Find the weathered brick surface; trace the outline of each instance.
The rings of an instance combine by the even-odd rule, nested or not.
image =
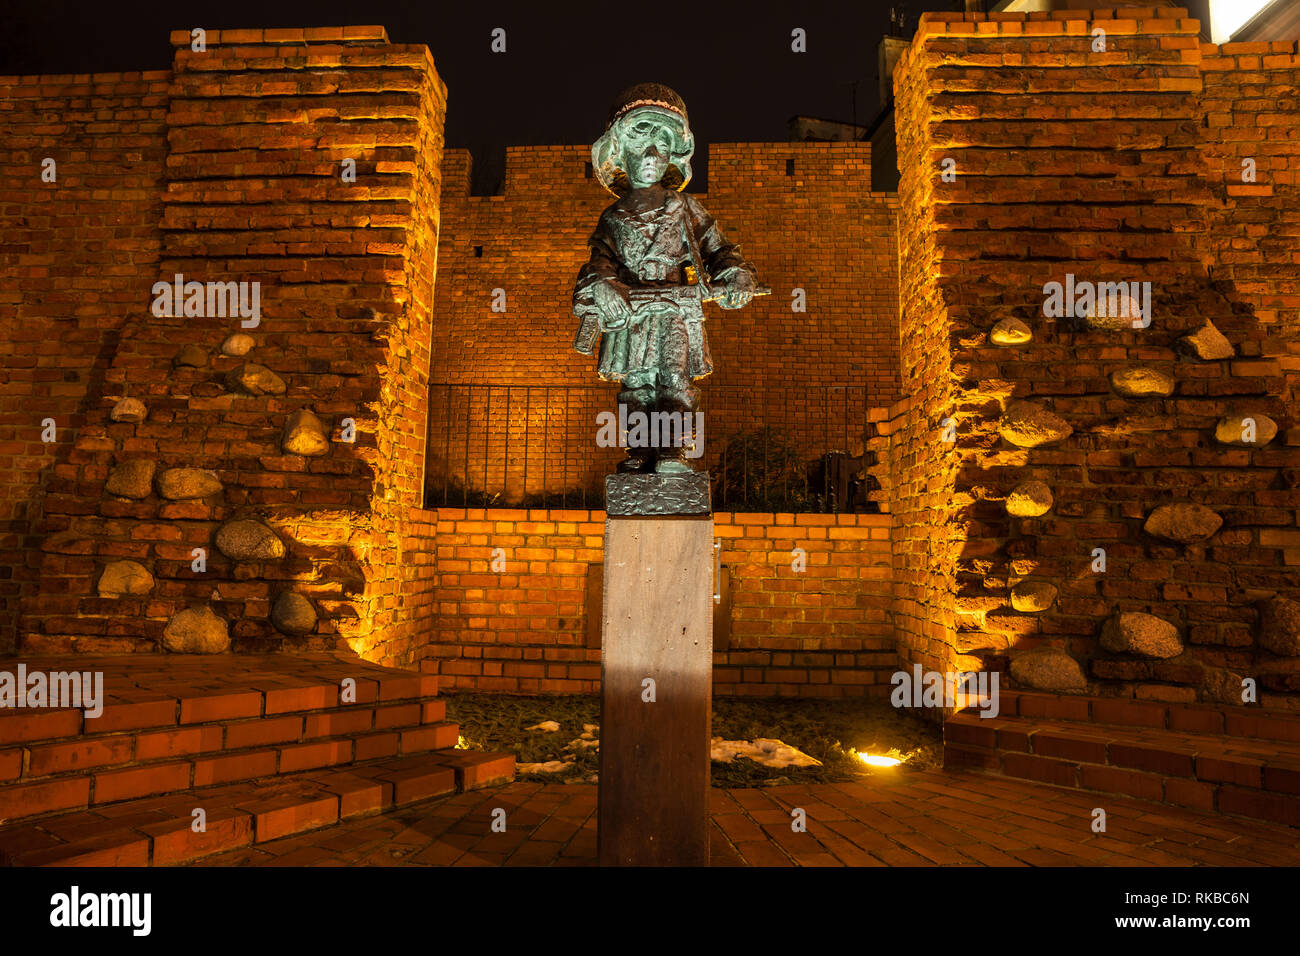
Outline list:
[[[0,77],[0,234],[0,366],[5,370],[0,385],[0,653],[12,652],[16,646],[20,600],[35,593],[42,536],[39,531],[48,481],[73,477],[79,470],[72,442],[91,417],[129,313],[143,308],[157,269],[169,75],[166,71],[83,75]],[[90,566],[89,550],[69,550],[57,556],[64,565]],[[44,159],[54,159],[56,182],[41,181]],[[43,420],[54,419],[56,442],[42,442]]]
[[[1087,20],[1045,15],[926,15],[895,76],[900,160],[902,379],[912,407],[890,410],[891,509],[895,519],[896,622],[901,656],[938,665],[1004,667],[1008,657],[1047,640],[1077,658],[1095,692],[1164,702],[1232,698],[1243,675],[1258,678],[1266,706],[1297,706],[1295,664],[1258,648],[1259,602],[1274,594],[1295,597],[1300,580],[1292,538],[1299,506],[1294,394],[1296,267],[1286,243],[1294,215],[1295,113],[1281,93],[1294,87],[1294,46],[1273,51],[1269,68],[1249,60],[1251,51],[1204,51],[1184,11],[1094,11]],[[1045,317],[1043,286],[1071,274],[1084,281],[1151,281],[1153,317],[1149,328],[1096,329],[1079,319]],[[1097,643],[1103,620],[1118,611],[1151,613],[1175,625],[1186,650],[1173,660],[1142,660],[1106,651]],[[1073,434],[1053,443],[1023,448],[1000,434],[999,425],[1011,401],[1030,400],[1068,422]],[[1213,510],[1224,522],[1207,540],[1180,545],[1143,530],[1152,510],[1164,504],[1199,504]],[[1235,448],[1215,441],[1216,422],[1258,411],[1276,420],[1280,434],[1268,445]],[[1127,398],[1111,387],[1110,374],[1132,366],[1154,367],[1175,382],[1168,398]],[[1007,492],[1029,478],[1047,483],[1056,503],[1039,518],[1011,518],[1004,509]],[[1235,348],[1233,358],[1202,360],[1175,349],[1176,341],[1209,319]],[[1014,609],[1009,590],[1026,578],[1056,585],[1057,600],[1043,613]],[[1227,178],[1245,155],[1257,154],[1270,190],[1238,190]],[[993,324],[1011,315],[1032,327],[1030,344],[999,347],[987,338]],[[1108,31],[1107,52],[1091,51],[1092,28]],[[945,158],[956,161],[953,183],[939,176]],[[1107,553],[1104,574],[1092,569],[1096,548]],[[939,441],[945,419],[955,425],[952,444]]]
[[[1214,200],[1207,207],[1208,228],[1202,255],[1212,278],[1230,301],[1246,304],[1268,337],[1255,354],[1278,363],[1269,372],[1286,380],[1280,397],[1293,411],[1300,392],[1300,275],[1295,258],[1293,237],[1300,224],[1300,112],[1293,99],[1300,82],[1300,58],[1295,41],[1260,44],[1201,44],[1201,111],[1204,118],[1200,156],[1204,164],[1201,173]],[[1248,159],[1254,165],[1254,182],[1246,182],[1244,164]]]
[[[108,197],[82,209],[90,229],[113,208],[128,210],[119,227],[58,236],[101,257],[49,268],[56,250],[23,247],[18,263],[34,269],[32,295],[50,309],[76,287],[72,275],[91,275],[83,289],[108,292],[79,322],[105,342],[57,346],[97,375],[93,389],[59,387],[84,405],[84,421],[65,431],[64,459],[46,482],[41,594],[30,602],[22,627],[28,651],[117,651],[155,648],[171,615],[189,605],[208,604],[229,623],[235,650],[313,650],[346,644],[373,660],[411,660],[420,606],[402,602],[403,586],[420,573],[403,559],[412,534],[419,535],[432,300],[445,91],[425,46],[390,46],[379,27],[341,38],[305,41],[301,31],[212,31],[201,54],[178,32],[174,71],[144,80],[120,79],[100,94],[117,100],[55,102],[78,136],[110,134],[90,160],[128,165],[124,178],[88,181],[78,153],[66,173],[70,192],[24,185],[31,211],[79,208],[77,188],[92,187]],[[154,316],[151,286],[178,274],[195,281],[260,282],[260,325],[245,329],[239,317]],[[154,495],[128,501],[103,492],[111,467],[132,457],[214,471],[224,486],[219,495],[175,504]],[[221,522],[254,516],[270,525],[288,548],[282,562],[234,563],[213,546]],[[150,594],[99,599],[94,584],[108,562],[124,556],[143,563],[157,579]],[[290,413],[309,407],[329,431],[328,451],[318,457],[284,454],[280,439]],[[287,588],[313,600],[318,620],[309,633],[287,636],[269,622],[270,603]],[[247,361],[267,366],[286,382],[284,395],[231,393],[224,375]],[[135,137],[112,138],[116,125],[79,131],[95,107],[114,108]],[[141,400],[149,412],[141,423],[111,422],[107,413],[122,395]],[[244,358],[221,354],[220,344],[235,331],[253,336],[254,347]],[[197,346],[208,354],[202,367],[172,366],[182,346]],[[37,130],[27,135],[35,156],[42,135],[75,148],[65,129]],[[49,97],[92,97],[91,85],[70,86],[46,90]],[[7,322],[40,325],[38,313],[9,312]],[[208,549],[206,572],[190,569],[195,547]],[[356,182],[340,178],[345,158],[356,161]],[[344,419],[355,421],[356,442],[343,441]],[[108,326],[93,328],[95,317],[110,312]]]

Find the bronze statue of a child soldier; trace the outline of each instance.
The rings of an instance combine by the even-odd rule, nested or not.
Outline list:
[[[678,413],[689,423],[700,394],[691,382],[709,374],[713,367],[703,328],[703,301],[717,300],[724,309],[738,309],[766,290],[757,287],[755,272],[736,246],[725,239],[701,204],[681,191],[690,179],[694,141],[681,97],[661,84],[641,84],[624,91],[615,102],[603,135],[592,147],[593,171],[603,186],[620,198],[604,210],[589,242],[590,260],[580,269],[573,296],[573,313],[582,320],[573,347],[584,354],[592,354],[597,330],[602,334],[598,370],[601,379],[623,383],[617,400],[629,413]],[[630,447],[619,472],[691,472],[685,447]]]

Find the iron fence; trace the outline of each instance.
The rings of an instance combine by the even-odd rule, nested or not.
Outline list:
[[[602,412],[617,416],[617,386],[472,383],[437,383],[430,386],[425,506],[564,508],[602,508],[604,500],[603,480],[626,454],[625,448],[600,444]],[[706,385],[701,388],[696,468],[710,471],[714,509],[725,511],[847,512],[876,510],[865,496],[874,484],[866,472],[870,457],[865,446],[868,400],[866,386],[821,386],[765,389],[744,385]]]

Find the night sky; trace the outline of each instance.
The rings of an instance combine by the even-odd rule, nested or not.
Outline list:
[[[905,12],[905,33],[910,36],[921,9],[961,8],[941,0],[873,0],[863,3],[505,3],[488,0],[448,3],[429,0],[297,3],[206,0],[184,3],[134,3],[7,0],[0,18],[0,74],[61,73],[168,69],[171,59],[169,31],[200,26],[206,29],[383,24],[392,42],[428,44],[438,71],[448,87],[447,146],[471,149],[475,158],[475,192],[490,191],[500,177],[505,145],[589,144],[601,131],[610,103],[619,90],[642,80],[666,83],[684,97],[698,144],[694,191],[707,188],[704,164],[708,142],[786,141],[788,120],[795,113],[845,121],[856,121],[867,124],[878,114],[877,43],[890,29],[890,7]],[[808,53],[796,54],[790,50],[792,28],[806,29]],[[498,26],[507,30],[507,52],[491,53],[491,31]]]

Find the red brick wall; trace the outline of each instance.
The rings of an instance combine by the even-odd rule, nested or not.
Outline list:
[[[585,648],[585,600],[588,566],[603,561],[603,512],[586,511],[437,508],[436,613],[422,655],[442,676],[440,686],[466,689],[501,690],[530,693],[592,691],[600,686],[599,650]],[[499,573],[492,570],[495,548],[502,549],[505,564]]]
[[[896,76],[904,235],[900,237],[905,385],[915,374],[925,389],[895,438],[893,479],[900,649],[943,646],[933,657],[1000,667],[1038,644],[1052,645],[1080,663],[1092,692],[1173,701],[1240,698],[1240,678],[1257,677],[1265,705],[1296,706],[1298,664],[1259,647],[1259,603],[1273,595],[1297,597],[1298,441],[1280,356],[1295,355],[1287,304],[1295,267],[1274,251],[1228,256],[1285,206],[1217,205],[1206,162],[1230,137],[1204,124],[1200,26],[1179,11],[1162,8],[1089,14],[926,14]],[[1107,331],[1042,316],[1043,285],[1069,272],[1093,280],[1150,280],[1155,315],[1150,328]],[[1102,623],[1117,612],[1149,613],[1174,625],[1185,650],[1167,661],[1109,652],[1098,643]],[[1182,545],[1152,537],[1143,526],[1156,506],[1202,504],[1223,518],[1223,528],[1205,541]],[[1001,434],[1010,402],[1028,400],[1064,419],[1074,431],[1062,441],[1026,448]],[[926,494],[951,502],[922,520],[941,542],[957,530],[956,564],[931,560],[931,580],[917,582],[912,556],[924,547],[904,516],[925,512]],[[1215,422],[1254,409],[1274,417],[1281,433],[1264,448],[1233,448],[1214,441]],[[1175,391],[1169,398],[1126,398],[1113,389],[1109,375],[1130,366],[1152,367],[1173,378]],[[1004,510],[1007,491],[1028,478],[1049,484],[1056,504],[1040,518],[1013,518]],[[1175,343],[1209,318],[1235,347],[1232,359],[1204,360],[1180,353]],[[1024,580],[1057,586],[1057,600],[1041,614],[1013,610],[1009,589]],[[1032,326],[1032,343],[998,348],[987,340],[993,323],[1011,314]],[[908,354],[909,332],[937,325],[934,345]],[[956,443],[938,443],[935,425],[948,415],[956,420]],[[1207,276],[1205,261],[1222,255],[1246,291],[1219,270]],[[1241,92],[1263,93],[1267,74],[1243,73]],[[1107,53],[1089,50],[1093,27],[1107,31]],[[1107,573],[1092,573],[1092,550],[1107,550]],[[941,182],[939,163],[955,158],[957,181]],[[913,617],[914,587],[928,611]]]
[[[929,77],[921,71],[905,69],[901,60],[895,72],[895,122],[900,172],[900,359],[904,398],[892,412],[889,433],[889,509],[894,521],[895,626],[901,665],[906,669],[919,662],[924,669],[945,672],[956,668],[955,618],[956,562],[964,546],[963,501],[954,494],[961,460],[941,438],[947,420],[954,415],[957,392],[949,301],[942,262],[935,192],[939,187],[933,172],[935,142],[928,116]],[[903,54],[921,53],[914,46]]]
[[[0,77],[0,124],[5,145],[0,151],[0,407],[0,653],[12,652],[17,644],[19,602],[35,594],[45,479],[56,473],[65,478],[77,472],[70,460],[72,444],[96,400],[128,313],[140,307],[157,270],[169,72]],[[42,443],[42,420],[56,420],[56,442]],[[56,182],[42,182],[42,160],[55,159]],[[84,565],[89,559],[70,555],[64,561]]]
[[[706,466],[715,467],[728,434],[765,424],[785,430],[811,458],[831,449],[861,454],[867,406],[886,404],[898,396],[895,198],[871,191],[869,143],[709,144],[708,193],[698,195],[729,239],[739,244],[773,294],[731,313],[709,305],[707,330],[716,370],[704,383]],[[612,407],[617,387],[599,382],[593,359],[572,350],[575,321],[569,312],[574,281],[588,255],[586,241],[612,197],[583,173],[589,146],[509,148],[503,196],[469,197],[469,157],[463,150],[448,151],[436,323],[433,338],[434,380],[479,385],[472,400],[465,391],[434,393],[431,473],[465,481],[465,434],[473,435],[467,481],[472,488],[506,489],[509,497],[590,486],[620,455],[595,448],[596,412]],[[491,312],[492,290],[506,291],[508,312]],[[791,291],[805,289],[807,312],[791,312]],[[481,469],[484,453],[495,467],[485,475]],[[571,391],[543,390],[545,385],[571,386]]]
[[[385,588],[384,599],[392,610],[384,620],[384,640],[376,645],[379,652],[367,656],[403,666],[412,666],[421,656],[432,632],[438,611],[438,515],[436,511],[407,507],[393,524],[396,530],[395,546],[387,553],[392,563],[383,568],[381,574],[392,585]]]
[[[86,424],[77,432],[69,470],[50,479],[41,590],[23,621],[25,651],[121,651],[154,649],[175,612],[204,603],[229,622],[235,650],[313,650],[345,643],[374,661],[410,662],[419,626],[402,590],[410,582],[402,548],[420,537],[428,358],[445,91],[425,46],[389,46],[381,26],[296,30],[208,31],[206,52],[192,51],[187,31],[175,33],[175,69],[168,89],[166,186],[160,211],[161,260],[135,276],[120,345],[108,356],[104,387],[89,397]],[[152,282],[176,273],[189,279],[261,282],[261,326],[246,330],[256,344],[244,358],[223,355],[219,345],[241,326],[239,318],[159,318],[150,312]],[[103,493],[111,468],[132,457],[215,471],[224,488],[213,498],[172,503],[153,495],[129,501]],[[288,548],[284,560],[234,563],[215,548],[215,531],[233,518],[256,518],[272,528]],[[150,594],[100,599],[94,587],[107,562],[122,558],[141,561],[156,578]],[[311,408],[329,431],[328,452],[314,457],[283,453],[280,437],[290,413]],[[295,590],[314,603],[319,618],[312,633],[287,638],[268,621],[270,605],[280,590]],[[235,395],[224,382],[226,372],[249,362],[267,366],[287,383],[284,395]],[[108,412],[123,394],[144,401],[149,416],[140,424],[110,421]],[[202,368],[173,367],[172,359],[183,345],[197,345],[208,353]],[[190,570],[193,547],[208,548],[207,572]],[[356,159],[357,182],[340,181],[342,159]],[[356,420],[356,443],[340,441],[343,418]]]
[[[714,514],[716,537],[723,542],[721,560],[731,576],[732,600],[729,648],[715,653],[715,693],[742,695],[841,696],[887,693],[897,661],[890,619],[889,520],[885,516]],[[597,691],[600,683],[600,649],[586,647],[588,566],[603,562],[603,511],[527,511],[439,508],[438,515],[436,610],[431,641],[423,650],[427,666],[441,674],[443,687],[528,693]],[[806,552],[806,571],[793,571],[795,546]],[[506,562],[499,573],[491,569],[496,547]]]
[[[722,542],[722,564],[730,569],[733,595],[730,646],[727,652],[716,654],[715,690],[722,694],[800,696],[851,696],[888,694],[890,676],[899,666],[890,606],[893,598],[888,515],[768,514],[719,514],[715,515],[715,533]],[[803,549],[804,571],[794,571],[795,548]]]
[[[1202,111],[1206,124],[1202,130],[1201,173],[1214,200],[1208,206],[1208,235],[1202,258],[1230,301],[1246,304],[1262,328],[1274,334],[1261,353],[1276,360],[1287,384],[1282,399],[1293,408],[1300,395],[1300,274],[1295,249],[1300,227],[1300,111],[1294,98],[1300,85],[1300,62],[1295,41],[1287,42],[1201,45]],[[1243,182],[1242,160],[1255,160],[1255,183]]]

